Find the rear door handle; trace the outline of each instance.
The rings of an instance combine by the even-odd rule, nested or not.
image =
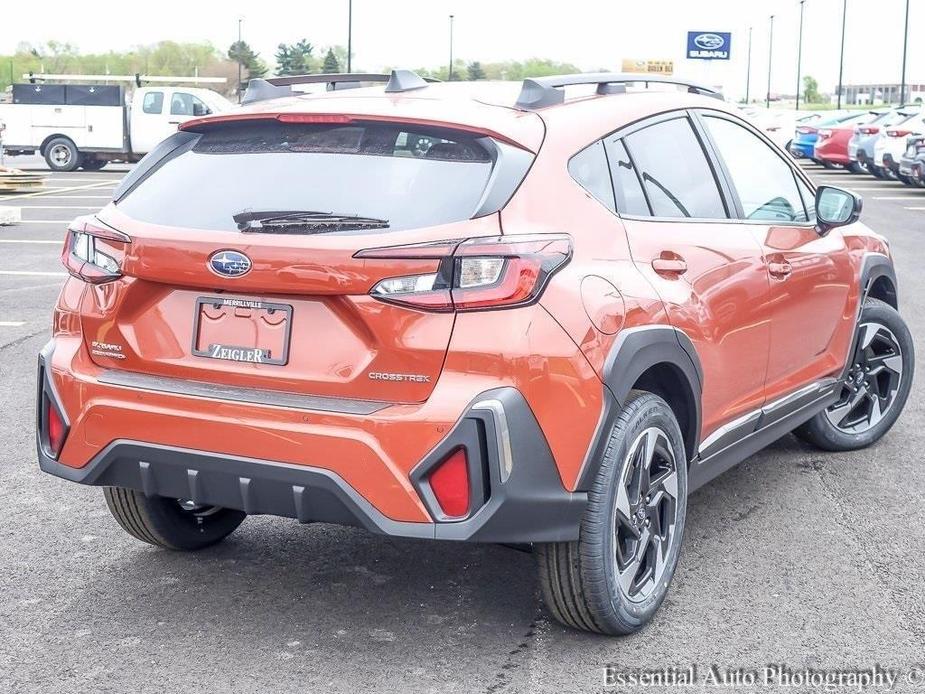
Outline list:
[[[792,272],[792,266],[786,259],[781,261],[770,261],[768,264],[768,270],[770,275],[776,279],[783,280],[788,278]]]
[[[668,278],[676,278],[686,272],[688,268],[686,262],[682,257],[672,254],[670,255],[664,254],[661,256],[657,257],[652,260],[651,265],[654,271],[661,276]]]

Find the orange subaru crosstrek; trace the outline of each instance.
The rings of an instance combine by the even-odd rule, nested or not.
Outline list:
[[[828,451],[870,446],[891,428],[905,405],[913,375],[913,342],[897,310],[896,278],[887,241],[858,222],[862,201],[851,192],[812,184],[790,158],[707,88],[664,78],[611,74],[574,75],[505,83],[427,83],[412,72],[396,71],[391,76],[353,75],[252,80],[242,109],[185,123],[126,176],[106,209],[71,224],[61,260],[70,273],[54,310],[54,337],[39,356],[37,450],[42,470],[72,481],[102,486],[110,511],[128,534],[163,548],[193,550],[222,540],[251,513],[353,525],[391,536],[534,545],[546,605],[566,625],[609,634],[630,633],[646,623],[661,604],[678,563],[689,493],[789,431]],[[293,83],[326,82],[321,95],[293,92]]]

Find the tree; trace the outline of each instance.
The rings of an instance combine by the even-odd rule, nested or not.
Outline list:
[[[468,76],[469,80],[482,80],[486,79],[486,75],[479,61],[472,61],[467,67]]]
[[[267,68],[257,53],[253,51],[245,41],[236,41],[228,48],[228,57],[246,69],[248,79],[262,77],[267,73]]]
[[[284,43],[280,43],[278,46],[277,51],[274,57],[276,64],[276,75],[287,75],[294,74],[292,71],[292,53],[288,45]]]
[[[804,102],[809,104],[820,103],[822,102],[821,96],[818,91],[818,83],[816,79],[808,75],[803,77],[804,91]]]
[[[322,72],[326,74],[336,73],[340,73],[340,65],[336,55],[335,54],[333,48],[329,48],[324,60],[322,67]]]
[[[292,56],[291,74],[299,75],[300,74],[310,74],[314,70],[312,53],[315,47],[305,39],[302,39],[289,48]]]

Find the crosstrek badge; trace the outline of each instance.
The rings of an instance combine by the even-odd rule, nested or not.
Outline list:
[[[125,355],[122,353],[123,349],[121,345],[94,340],[91,343],[91,354],[97,356],[108,357],[118,359],[126,359]]]
[[[368,375],[369,379],[381,381],[406,382],[430,383],[430,376],[414,374],[390,373],[380,372],[370,372]]]

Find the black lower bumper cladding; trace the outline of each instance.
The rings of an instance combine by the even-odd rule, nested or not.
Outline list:
[[[489,391],[490,398],[503,403],[513,458],[509,477],[502,482],[491,422],[486,422],[485,413],[472,408],[418,468],[424,469],[445,450],[465,446],[473,469],[481,470],[481,499],[475,499],[476,509],[464,520],[423,523],[396,521],[385,516],[336,473],[324,469],[127,440],[114,440],[82,468],[74,468],[55,461],[46,450],[41,420],[37,437],[39,465],[43,471],[77,483],[134,489],[151,496],[163,496],[241,510],[249,514],[266,514],[295,518],[302,522],[325,522],[356,526],[384,535],[449,540],[518,543],[576,540],[587,498],[585,493],[570,493],[563,488],[549,448],[524,398],[513,388]],[[40,376],[49,378],[40,355]],[[413,483],[420,492],[422,482],[419,478]],[[40,387],[40,393],[52,390]]]

